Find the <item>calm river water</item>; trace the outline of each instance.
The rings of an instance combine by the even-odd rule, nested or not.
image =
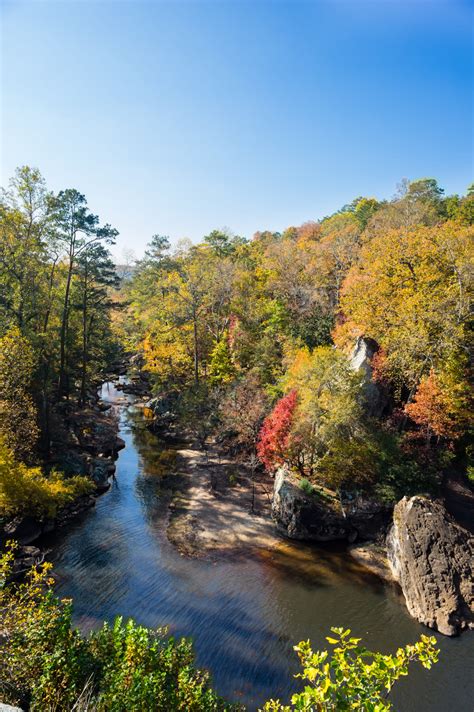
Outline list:
[[[122,394],[111,385],[104,386],[103,397],[119,409],[121,437],[127,442],[117,461],[116,480],[109,491],[97,500],[97,505],[55,541],[52,555],[58,580],[58,594],[74,598],[75,620],[85,631],[119,614],[149,626],[168,625],[173,634],[193,637],[199,666],[210,669],[216,689],[230,700],[245,702],[251,711],[271,696],[287,700],[289,693],[299,688],[292,677],[299,667],[292,646],[300,640],[310,638],[316,647],[325,645],[324,638],[332,625],[349,627],[371,647],[388,653],[403,643],[414,642],[425,629],[409,617],[396,590],[377,581],[341,551],[286,543],[281,550],[246,559],[211,562],[186,559],[179,555],[167,539],[163,524],[166,512],[155,471],[158,442],[144,427],[142,417],[129,397],[124,405]],[[474,633],[467,633],[456,639],[439,638],[441,660],[430,672],[413,667],[410,676],[400,682],[392,698],[399,712],[474,712]]]

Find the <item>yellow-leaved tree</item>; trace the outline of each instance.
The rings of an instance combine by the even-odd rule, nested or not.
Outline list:
[[[26,461],[30,461],[38,436],[37,415],[35,405],[30,390],[35,364],[34,352],[29,342],[21,333],[19,327],[11,327],[0,340],[0,434],[19,459]]]
[[[433,227],[420,226],[377,233],[363,244],[358,263],[352,266],[342,286],[340,303],[346,322],[334,331],[335,342],[344,346],[344,338],[349,332],[362,333],[375,339],[386,352],[385,369],[390,375],[399,377],[412,389],[433,368],[439,370],[453,354],[465,352],[468,346],[468,318],[473,286],[474,228],[461,226],[453,221]]]
[[[29,467],[16,459],[11,449],[0,438],[0,517],[12,517],[18,515],[30,515],[42,518],[53,518],[59,509],[80,495],[90,493],[93,488],[93,483],[86,477],[77,476],[66,479],[59,472],[52,472],[47,478],[39,467]]]

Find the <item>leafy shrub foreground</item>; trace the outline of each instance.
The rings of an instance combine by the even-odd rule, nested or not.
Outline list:
[[[151,630],[118,618],[111,627],[105,622],[102,628],[85,638],[71,625],[72,607],[70,600],[59,601],[54,595],[49,564],[31,571],[24,583],[17,585],[7,583],[13,559],[13,548],[0,559],[0,579],[3,583],[0,593],[0,633],[2,640],[0,651],[0,700],[39,712],[68,712],[75,710],[101,712],[143,712],[147,710],[165,711],[214,712],[234,709],[214,693],[210,687],[208,674],[194,668],[194,656],[191,643],[185,639],[177,640],[167,636],[164,629]]]
[[[362,712],[388,712],[394,708],[387,698],[395,682],[408,674],[410,663],[419,662],[428,670],[437,661],[439,651],[435,648],[436,638],[422,635],[419,642],[398,649],[394,655],[373,652],[360,645],[360,639],[350,637],[350,631],[339,628],[331,628],[335,637],[328,637],[327,641],[335,647],[331,654],[327,651],[313,651],[309,641],[303,642],[295,647],[304,671],[296,676],[308,682],[303,692],[292,695],[291,706],[283,705],[278,701],[270,700],[264,707],[264,712],[290,712],[297,710],[308,712],[348,712],[353,709]]]
[[[85,638],[71,624],[71,601],[60,601],[54,596],[49,564],[31,571],[25,582],[18,585],[8,582],[14,555],[12,546],[0,560],[0,700],[37,712],[218,712],[244,709],[227,703],[210,688],[208,673],[195,669],[192,645],[188,640],[168,637],[165,629],[151,630],[117,618],[112,627],[104,623],[102,628]],[[332,629],[336,637],[327,639],[334,647],[331,657],[328,651],[313,652],[308,641],[296,646],[303,668],[300,677],[308,682],[303,692],[293,695],[291,706],[282,706],[280,702],[271,700],[264,707],[265,712],[352,710],[383,712],[393,709],[387,697],[395,681],[407,674],[410,662],[418,661],[428,669],[437,659],[435,639],[423,636],[418,643],[401,648],[393,655],[374,654],[359,645],[360,639],[350,638],[350,631]]]

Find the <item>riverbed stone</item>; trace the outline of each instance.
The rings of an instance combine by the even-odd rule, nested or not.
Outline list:
[[[114,451],[117,452],[122,449],[126,448],[126,444],[125,442],[122,438],[117,436],[115,439]]]
[[[91,468],[90,475],[94,482],[98,491],[101,492],[106,490],[110,487],[109,478],[115,469],[114,465],[110,459],[106,457],[102,458],[94,458],[91,463]]]
[[[387,537],[387,554],[392,573],[401,586],[408,610],[412,616],[422,623],[445,635],[452,636],[467,628],[474,628],[474,536],[457,523],[446,510],[442,502],[420,496],[403,498],[394,508],[393,525]]]

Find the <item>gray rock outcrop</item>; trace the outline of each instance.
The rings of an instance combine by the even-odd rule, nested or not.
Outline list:
[[[368,499],[357,498],[345,499],[342,505],[338,500],[327,500],[316,493],[308,493],[301,488],[298,479],[289,474],[285,467],[276,472],[272,505],[272,515],[282,533],[292,539],[324,542],[328,541],[345,540],[353,542],[357,539],[374,539],[389,519],[389,512],[386,507]]]
[[[387,405],[388,401],[387,394],[381,384],[373,380],[373,369],[371,363],[374,356],[379,349],[377,342],[370,338],[366,337],[359,337],[355,345],[350,358],[350,365],[356,371],[362,372],[364,376],[364,392],[365,408],[369,416],[377,418],[381,417]]]
[[[323,506],[319,498],[308,496],[289,475],[283,468],[276,473],[274,487],[274,492],[272,504],[272,514],[278,526],[288,538],[304,540],[325,541],[348,539],[350,532],[348,525],[343,516],[335,511],[331,511],[328,506]]]
[[[22,545],[27,545],[36,540],[41,535],[42,531],[41,523],[35,518],[31,516],[22,517],[18,516],[6,523],[0,536],[0,545],[3,539],[7,540],[11,539],[16,541]]]
[[[395,506],[393,518],[393,525],[387,537],[387,552],[389,564],[395,579],[400,583],[409,613],[420,622],[446,635],[452,636],[467,628],[474,628],[474,538],[471,533],[457,524],[447,512],[443,504],[420,496],[405,497]]]
[[[9,540],[13,540],[20,544],[21,548],[16,558],[27,558],[32,555],[32,550],[34,547],[27,546],[37,540],[43,535],[48,533],[65,524],[79,514],[94,506],[95,504],[95,496],[90,494],[81,496],[64,506],[57,514],[55,519],[41,519],[30,516],[21,517],[17,516],[0,527],[0,551]]]

